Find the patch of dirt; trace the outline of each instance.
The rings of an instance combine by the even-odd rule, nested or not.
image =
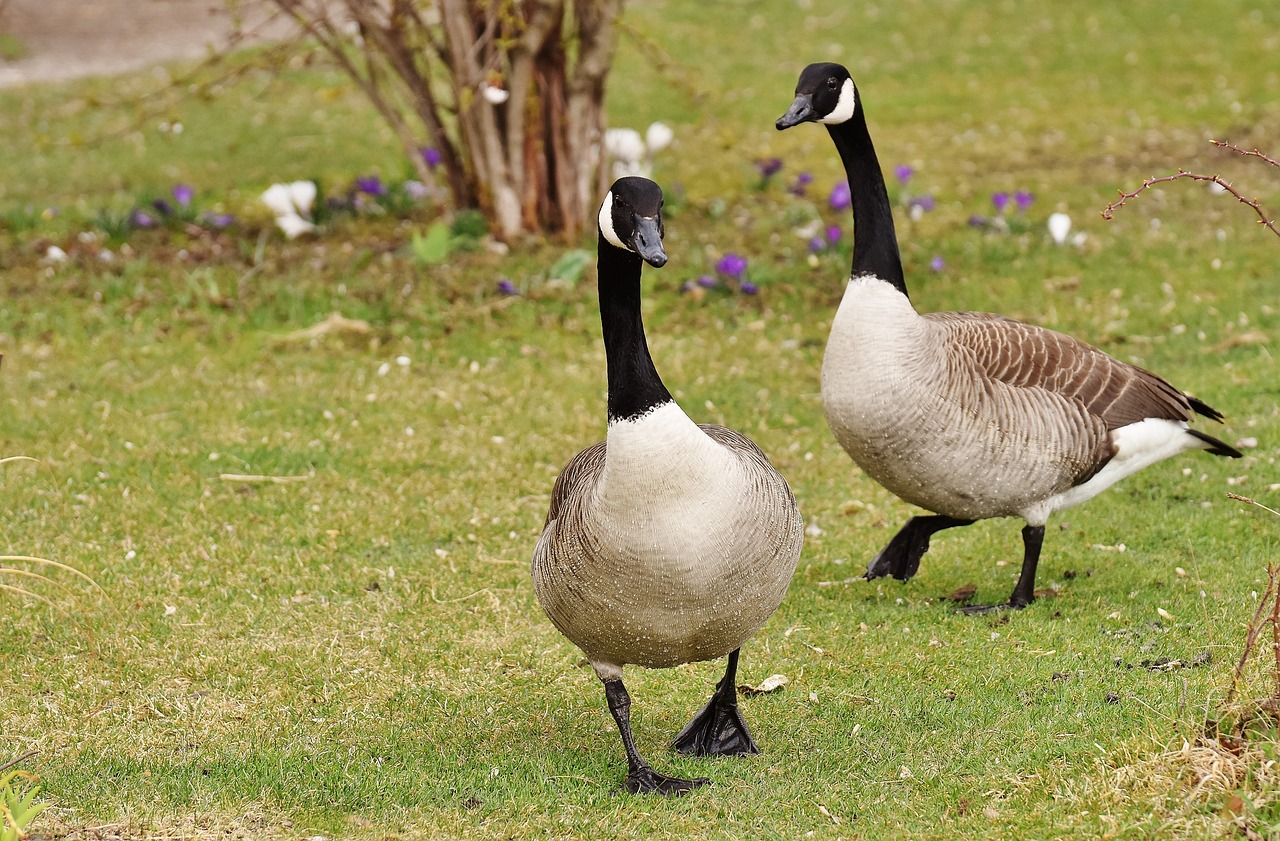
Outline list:
[[[0,0],[0,32],[16,41],[23,53],[17,60],[0,61],[0,87],[14,87],[39,82],[61,81],[88,76],[111,75],[140,70],[162,62],[203,57],[211,50],[221,51],[231,42],[236,28],[223,0]],[[277,15],[270,0],[239,0],[237,4],[244,31],[252,33],[249,43],[282,39],[296,32],[293,23]]]

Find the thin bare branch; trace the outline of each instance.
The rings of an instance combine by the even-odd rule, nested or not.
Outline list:
[[[1243,675],[1244,668],[1253,651],[1262,629],[1261,619],[1269,603],[1271,607],[1271,613],[1267,620],[1272,626],[1273,651],[1276,661],[1276,666],[1272,676],[1274,681],[1273,698],[1280,699],[1280,565],[1272,563],[1268,565],[1268,582],[1254,615],[1247,628],[1245,645],[1232,676],[1232,681],[1223,707],[1229,706],[1234,699]],[[1249,497],[1233,493],[1227,493],[1227,497],[1262,509],[1280,517],[1280,512],[1273,509]]]
[[[1241,203],[1253,209],[1259,218],[1258,222],[1280,238],[1280,230],[1274,218],[1268,218],[1268,214],[1256,197],[1251,199],[1247,198],[1228,181],[1216,174],[1210,175],[1194,173],[1179,169],[1177,173],[1172,175],[1148,178],[1136,189],[1130,192],[1120,191],[1120,198],[1108,204],[1101,214],[1104,219],[1110,220],[1114,218],[1115,211],[1124,205],[1129,199],[1134,199],[1147,190],[1158,184],[1184,179],[1214,183],[1233,196]],[[1274,166],[1280,167],[1280,163],[1257,150],[1246,150],[1224,141],[1213,140],[1212,143],[1216,146],[1234,151],[1244,156],[1257,157]]]
[[[1263,627],[1263,619],[1276,588],[1276,579],[1272,568],[1267,586],[1258,601],[1258,605],[1254,615],[1247,627],[1244,647],[1233,672],[1230,687],[1223,704],[1224,707],[1230,707],[1239,688],[1247,662],[1251,656]]]
[[[1254,149],[1248,150],[1225,141],[1213,140],[1212,142],[1215,146],[1233,151],[1243,156],[1252,157],[1257,157],[1271,165],[1280,168],[1280,162],[1268,156],[1255,147]]]
[[[25,761],[38,755],[38,750],[31,750],[18,756],[13,759],[0,764],[0,773],[4,772],[20,764]]]

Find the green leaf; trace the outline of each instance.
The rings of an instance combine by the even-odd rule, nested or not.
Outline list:
[[[39,786],[33,786],[20,796],[13,788],[13,780],[20,778],[26,778],[31,776],[22,772],[13,772],[0,777],[0,799],[4,808],[0,816],[0,841],[16,841],[24,837],[24,830],[49,804],[45,802],[33,802],[39,791]]]
[[[411,244],[411,249],[415,259],[420,263],[426,265],[433,265],[443,262],[448,256],[451,250],[450,229],[444,222],[437,222],[430,227],[425,236],[414,234]]]
[[[577,283],[586,267],[591,261],[591,256],[587,251],[576,249],[567,252],[561,256],[551,268],[549,272],[549,278],[561,280],[568,284],[573,285]]]

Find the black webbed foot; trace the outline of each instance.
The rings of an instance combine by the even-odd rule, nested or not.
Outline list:
[[[718,755],[733,756],[758,754],[759,750],[753,739],[737,704],[736,673],[740,650],[735,650],[729,655],[725,674],[719,682],[711,699],[703,708],[682,730],[673,741],[672,748],[681,753],[700,756]]]
[[[917,573],[921,558],[928,551],[932,535],[941,530],[970,524],[975,521],[958,519],[940,515],[912,517],[874,558],[868,566],[866,576],[868,580],[889,575],[900,581],[907,581]]]
[[[1024,603],[1018,604],[1010,602],[988,605],[967,605],[956,609],[956,612],[967,615],[978,615],[996,613],[1011,610],[1020,610],[1028,606]]]
[[[759,750],[754,741],[735,701],[730,704],[722,703],[722,694],[718,691],[696,716],[686,725],[673,741],[672,748],[680,753],[699,756],[721,755],[730,756],[758,754]]]
[[[624,789],[633,794],[656,794],[666,797],[682,796],[695,788],[711,784],[707,778],[684,779],[663,775],[645,765],[629,773],[623,783]]]

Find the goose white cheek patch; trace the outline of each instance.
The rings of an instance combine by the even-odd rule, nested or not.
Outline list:
[[[856,103],[853,83],[851,79],[846,79],[842,87],[837,105],[829,114],[818,121],[824,124],[838,124],[848,121],[853,115]]]
[[[600,231],[608,242],[619,248],[630,250],[628,246],[624,244],[618,236],[613,225],[612,212],[613,196],[611,190],[605,197],[600,210],[598,220]]]

